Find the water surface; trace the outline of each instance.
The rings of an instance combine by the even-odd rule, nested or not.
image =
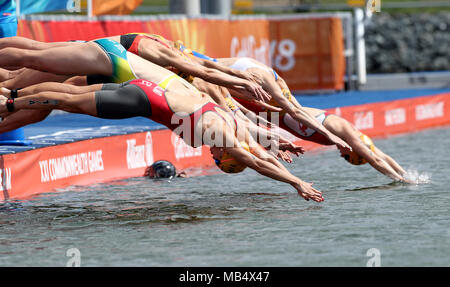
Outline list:
[[[265,178],[250,169],[236,175],[217,174],[165,181],[155,181],[145,178],[136,178],[89,186],[67,188],[60,192],[40,195],[28,200],[7,202],[0,205],[0,266],[65,266],[70,258],[65,253],[71,248],[78,248],[82,266],[366,266],[368,260],[367,251],[372,248],[379,249],[381,266],[450,266],[450,224],[449,165],[450,128],[441,128],[374,141],[376,145],[395,159],[414,176],[429,182],[421,185],[407,185],[394,183],[368,165],[356,167],[339,158],[337,150],[331,149],[308,153],[287,167],[303,180],[313,182],[315,187],[324,193],[325,201],[321,203],[306,202],[288,185]]]

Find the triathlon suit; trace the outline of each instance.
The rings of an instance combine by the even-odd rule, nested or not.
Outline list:
[[[278,76],[274,69],[263,66],[253,62],[253,61],[248,58],[244,57],[242,57],[235,61],[230,67],[231,68],[241,71],[245,71],[251,68],[257,68],[265,70],[270,73],[274,75],[276,81],[277,79],[278,81]]]
[[[325,136],[310,128],[300,123],[296,120],[292,118],[290,114],[285,114],[282,118],[280,124],[279,122],[280,127],[288,131],[294,135],[300,138],[305,140],[314,142],[323,145],[333,145],[333,143],[328,140]],[[318,122],[322,125],[325,120],[330,114],[326,112],[320,114],[315,117]]]
[[[172,47],[172,43],[163,37],[159,35],[154,34],[138,33],[131,33],[125,34],[120,36],[120,42],[123,47],[128,51],[139,56],[138,48],[139,44],[142,39],[149,39],[154,41],[158,43],[171,50],[177,50]],[[190,83],[192,83],[195,78],[191,75],[187,74],[172,67],[166,67],[170,70],[176,74]],[[179,54],[187,58],[187,57],[183,52]]]
[[[98,75],[88,75],[88,84],[103,83],[120,83],[135,79],[136,77],[128,61],[127,56],[127,51],[122,45],[115,41],[108,39],[101,39],[93,41],[108,55],[111,62],[112,68],[112,76]]]
[[[167,48],[172,49],[170,42],[160,35],[143,33],[129,33],[120,36],[120,42],[123,47],[128,51],[134,54],[138,55],[138,47],[141,40],[145,38],[153,40],[161,44]]]
[[[140,116],[148,118],[156,122],[164,125],[173,131],[181,125],[188,117],[190,124],[190,135],[184,134],[180,136],[193,147],[197,147],[203,145],[200,137],[196,142],[195,129],[197,122],[204,113],[213,112],[219,115],[223,120],[229,124],[225,119],[218,111],[218,109],[227,112],[215,103],[208,102],[192,113],[182,115],[174,113],[170,107],[165,96],[166,89],[172,80],[179,77],[173,74],[166,78],[158,84],[145,80],[139,79],[133,80],[120,84],[110,84],[106,85],[99,91],[95,93],[97,112],[98,117],[112,119],[120,119]],[[180,120],[178,124],[173,124],[172,120],[175,115]],[[234,131],[237,131],[237,122],[233,117],[235,124]],[[200,145],[195,144],[200,142]]]

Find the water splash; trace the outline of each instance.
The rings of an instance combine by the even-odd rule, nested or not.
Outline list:
[[[426,184],[431,182],[431,174],[427,173],[423,173],[421,174],[416,170],[409,169],[404,176],[406,179],[416,183],[417,184]]]

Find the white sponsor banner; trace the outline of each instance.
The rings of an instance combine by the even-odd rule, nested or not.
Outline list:
[[[102,150],[95,150],[82,153],[73,154],[65,156],[39,161],[41,176],[41,182],[43,183],[80,175],[91,173],[104,170],[102,155]]]
[[[398,109],[389,110],[385,111],[385,125],[388,126],[396,125],[405,123],[406,121],[406,110],[403,108],[396,108]]]
[[[354,123],[356,128],[360,130],[371,129],[374,127],[374,122],[373,111],[364,111],[360,112],[356,112],[354,115]]]
[[[145,143],[141,145],[137,145],[135,137],[127,140],[127,151],[126,156],[128,169],[142,168],[149,166],[153,163],[153,150],[151,133],[147,132],[146,136]]]
[[[444,116],[444,102],[440,101],[441,102],[433,103],[429,104],[417,105],[415,109],[416,116],[416,120],[424,120],[433,118],[442,117]]]
[[[243,38],[233,37],[231,41],[230,53],[231,57],[250,57],[255,59],[267,65],[271,65],[268,58],[269,46],[269,42],[266,38],[261,40],[261,45],[257,46],[255,38],[253,35],[251,35]]]
[[[172,143],[174,147],[175,158],[177,159],[184,158],[200,156],[202,156],[202,148],[201,146],[196,148],[194,148],[185,143],[182,138],[173,134],[171,138],[172,138]]]
[[[2,191],[6,191],[11,189],[11,169],[9,168],[2,168],[4,169],[0,169],[0,187]]]

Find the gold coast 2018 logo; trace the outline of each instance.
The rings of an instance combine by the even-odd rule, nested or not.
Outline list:
[[[369,11],[373,13],[382,11],[381,10],[381,0],[366,0],[366,11],[369,12]]]

